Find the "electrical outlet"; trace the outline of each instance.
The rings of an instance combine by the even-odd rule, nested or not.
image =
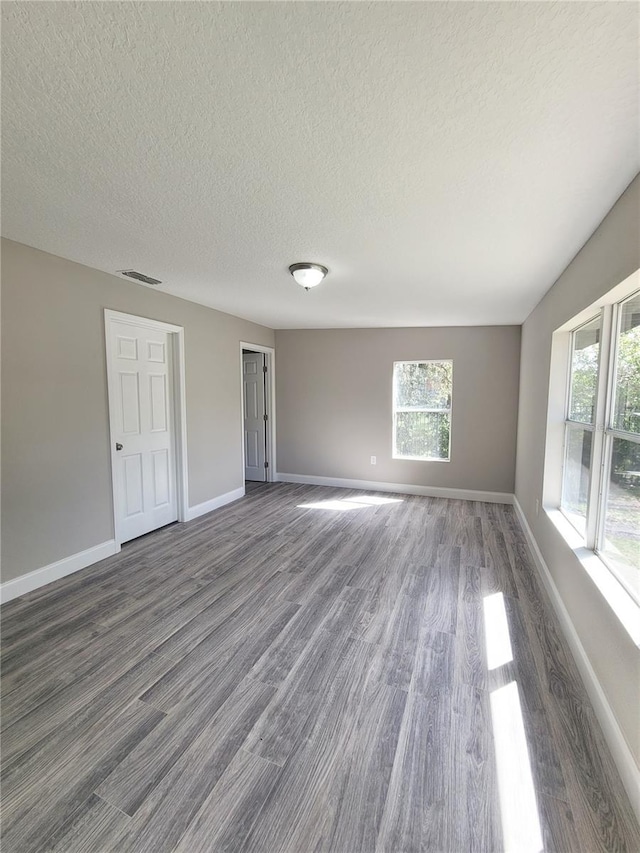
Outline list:
[[[376,465],[377,463],[377,457],[372,455],[371,458],[371,463],[372,465]]]
[[[536,516],[540,515],[539,514],[539,508],[540,504],[539,499],[536,499],[535,510]]]

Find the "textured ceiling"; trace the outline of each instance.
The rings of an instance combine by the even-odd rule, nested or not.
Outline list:
[[[390,2],[207,2],[2,2],[2,225],[7,237],[108,272],[132,267],[164,281],[163,290],[277,328],[521,323],[616,201],[639,169],[637,4],[608,2]],[[306,294],[287,273],[287,265],[304,259],[326,264],[331,274],[318,289]]]

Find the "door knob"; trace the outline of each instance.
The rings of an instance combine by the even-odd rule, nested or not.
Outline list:
[[[120,451],[123,449],[123,445],[120,443],[116,443],[115,445],[116,451]]]

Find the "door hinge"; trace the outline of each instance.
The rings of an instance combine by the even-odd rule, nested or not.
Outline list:
[[[265,422],[268,421],[268,416],[269,415],[265,414],[263,415],[263,419]]]
[[[264,467],[266,470],[269,466],[269,463],[267,462],[264,463]]]
[[[265,365],[263,365],[263,373],[267,373],[267,366]]]

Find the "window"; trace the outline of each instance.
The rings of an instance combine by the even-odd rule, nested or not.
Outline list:
[[[568,409],[565,430],[565,449],[561,508],[579,531],[585,533],[593,438],[600,348],[601,318],[599,316],[572,332],[571,363]]]
[[[449,461],[450,455],[451,411],[453,363],[450,359],[434,361],[403,361],[394,363],[393,386],[393,457],[403,459]]]
[[[574,330],[571,335],[570,376],[566,411],[564,457],[561,510],[584,538],[586,546],[594,550],[634,597],[640,601],[640,292],[619,303],[605,306],[599,315]]]

